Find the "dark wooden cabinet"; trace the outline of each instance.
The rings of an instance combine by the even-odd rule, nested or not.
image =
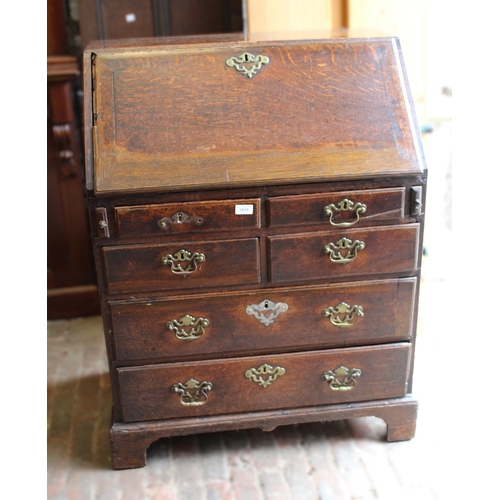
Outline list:
[[[114,407],[111,435],[114,468],[143,467],[148,445],[159,437],[252,427],[270,430],[278,425],[374,415],[387,421],[389,441],[411,439],[415,431],[417,402],[411,393],[425,201],[426,170],[398,41],[392,38],[273,42],[244,41],[216,36],[133,41],[90,45],[84,57],[86,164],[86,187],[112,386]]]
[[[47,98],[48,110],[47,133],[47,265],[47,305],[48,319],[56,319],[99,314],[100,310],[87,213],[84,196],[83,179],[82,149],[79,122],[76,109],[74,82],[80,73],[80,66],[75,56],[52,56],[48,58],[47,77]]]
[[[100,314],[100,308],[88,221],[83,180],[83,142],[79,104],[76,91],[81,77],[81,61],[71,53],[67,37],[67,21],[63,0],[49,0],[47,6],[47,273],[47,319],[57,319]]]
[[[84,49],[90,41],[97,40],[137,38],[239,32],[243,32],[243,12],[241,0],[78,0],[79,8],[81,45]]]
[[[100,314],[100,307],[90,239],[88,218],[84,200],[83,171],[83,139],[81,125],[81,52],[90,41],[121,38],[243,31],[242,5],[240,0],[49,0],[47,6],[47,107],[48,111],[47,130],[47,310],[48,320]],[[141,214],[136,211],[126,215],[122,210],[123,221],[121,231],[125,234]]]

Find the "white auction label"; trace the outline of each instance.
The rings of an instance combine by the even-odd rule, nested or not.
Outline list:
[[[253,214],[254,206],[252,205],[236,205],[235,208],[235,214],[238,215],[249,215]]]

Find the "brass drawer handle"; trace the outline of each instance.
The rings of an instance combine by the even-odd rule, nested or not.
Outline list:
[[[174,214],[170,217],[166,216],[158,220],[158,226],[162,229],[167,229],[170,225],[195,223],[196,225],[201,226],[205,220],[201,216],[195,215],[190,216],[189,214],[180,211]]]
[[[364,317],[363,307],[356,305],[350,306],[348,303],[342,302],[336,306],[323,309],[322,314],[324,317],[329,318],[329,321],[334,325],[340,327],[350,327],[355,325],[360,317]]]
[[[258,304],[254,304],[247,306],[246,310],[246,314],[255,316],[259,321],[267,327],[268,326],[273,323],[275,319],[277,319],[280,314],[286,312],[288,309],[288,305],[283,302],[274,303],[273,301],[269,300],[264,300]]]
[[[258,73],[263,65],[267,65],[270,61],[269,57],[261,55],[256,56],[250,53],[246,52],[237,57],[235,56],[228,58],[225,62],[228,67],[232,67],[241,74],[249,78],[250,79]],[[244,65],[251,65],[248,67]]]
[[[267,387],[280,376],[284,375],[286,372],[285,368],[277,366],[278,367],[274,367],[268,364],[263,364],[257,368],[253,368],[249,369],[245,372],[245,377],[255,382],[259,385],[265,388]]]
[[[209,320],[201,317],[196,319],[188,314],[179,318],[179,320],[171,320],[166,323],[166,328],[175,333],[175,336],[179,339],[189,341],[198,339],[205,333],[205,329],[209,324]],[[191,327],[188,331],[187,327]]]
[[[205,255],[197,252],[193,253],[183,249],[179,249],[174,255],[169,254],[161,258],[161,263],[165,266],[171,266],[172,273],[181,275],[184,277],[189,274],[193,273],[198,269],[197,265],[200,263],[205,262]],[[188,262],[185,268],[181,267],[184,262]]]
[[[330,389],[334,391],[347,391],[351,390],[355,387],[356,383],[355,379],[361,375],[361,370],[357,368],[348,368],[344,366],[340,366],[334,370],[325,371],[322,375],[322,378],[329,383]]]
[[[330,260],[335,263],[346,264],[356,259],[358,252],[365,248],[365,243],[361,241],[357,240],[353,241],[345,237],[340,239],[335,243],[329,243],[323,247],[323,252],[328,255]],[[347,249],[347,252],[345,256],[340,252]]]
[[[337,205],[331,204],[324,207],[323,212],[325,216],[329,216],[329,223],[336,227],[344,228],[352,226],[357,223],[360,219],[359,215],[365,213],[367,208],[365,204],[359,203],[360,202],[355,203],[350,200],[346,198],[338,202]],[[337,222],[337,223],[333,221],[334,214],[344,211],[355,212],[356,216],[356,220],[349,222]]]
[[[206,393],[213,389],[213,385],[211,382],[205,381],[200,382],[192,378],[183,383],[179,382],[172,386],[171,391],[180,395],[180,403],[184,406],[200,406],[206,404],[208,401],[208,394]]]

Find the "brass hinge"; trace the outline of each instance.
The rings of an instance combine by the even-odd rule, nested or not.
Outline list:
[[[410,199],[411,208],[410,215],[414,216],[418,216],[423,215],[424,211],[422,198],[423,194],[422,190],[422,186],[412,186],[410,193],[411,194]]]
[[[107,211],[105,207],[97,207],[95,210],[96,215],[97,229],[97,234],[99,238],[110,238],[108,219],[107,215]]]
[[[97,104],[96,81],[96,54],[91,54],[91,80],[92,102],[92,125],[95,126],[98,117],[97,108]]]
[[[95,163],[97,160],[97,124],[98,114],[97,109],[96,70],[96,54],[92,52],[91,57],[91,79],[92,109],[92,143],[93,157]],[[109,237],[109,235],[101,234],[100,237]]]
[[[94,164],[98,163],[98,153],[97,132],[97,127],[93,125],[92,130],[92,152]]]

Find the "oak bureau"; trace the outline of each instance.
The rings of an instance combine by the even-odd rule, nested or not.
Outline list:
[[[370,416],[382,417],[388,425],[388,441],[412,439],[415,431],[417,404],[411,390],[423,230],[426,172],[419,132],[397,38],[338,38],[303,41],[245,41],[239,35],[94,42],[84,51],[86,185],[113,397],[111,436],[113,468],[120,469],[145,466],[147,447],[160,437],[255,427],[270,430],[280,425]]]

